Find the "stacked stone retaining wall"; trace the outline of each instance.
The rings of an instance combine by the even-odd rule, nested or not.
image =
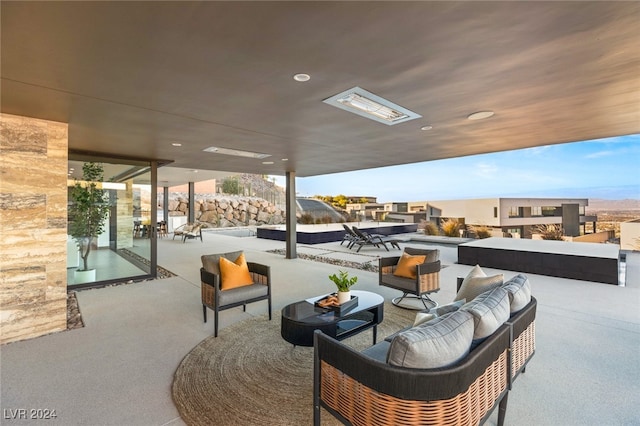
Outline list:
[[[253,197],[222,194],[218,195],[203,195],[195,197],[195,220],[206,223],[208,227],[222,227],[255,226],[267,224],[284,224],[285,211],[279,207],[259,197]],[[168,203],[169,216],[180,216],[188,214],[188,196],[184,194],[172,194]],[[159,199],[157,208],[164,209],[163,201]]]

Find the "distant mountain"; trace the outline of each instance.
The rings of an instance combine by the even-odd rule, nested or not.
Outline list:
[[[589,198],[589,204],[586,209],[590,211],[599,210],[610,210],[619,211],[640,210],[640,199],[630,199],[612,200],[596,198]]]

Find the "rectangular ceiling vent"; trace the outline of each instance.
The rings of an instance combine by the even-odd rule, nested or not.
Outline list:
[[[359,87],[355,87],[323,100],[323,102],[336,107],[382,123],[388,125],[393,125],[423,117],[421,115],[402,107]]]
[[[218,154],[236,156],[248,158],[263,159],[271,156],[270,154],[258,153],[254,152],[231,149],[219,147],[210,147],[203,150],[203,151]]]

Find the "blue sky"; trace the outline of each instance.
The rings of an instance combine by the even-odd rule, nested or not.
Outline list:
[[[617,199],[631,198],[640,199],[640,135],[619,137],[555,145],[404,165],[296,179],[296,191],[299,196],[327,195],[376,196],[379,202],[435,200],[496,197],[563,197]],[[277,183],[284,186],[284,177],[277,177]]]

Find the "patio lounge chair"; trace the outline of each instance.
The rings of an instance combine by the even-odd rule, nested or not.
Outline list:
[[[202,223],[198,223],[193,226],[191,230],[189,231],[184,232],[182,236],[183,242],[184,243],[188,239],[193,239],[200,238],[201,242],[203,242],[202,231],[203,224]]]
[[[363,245],[373,245],[377,247],[381,245],[388,251],[390,251],[386,244],[389,244],[396,249],[400,249],[397,239],[387,236],[379,234],[371,234],[361,230],[354,226],[352,229],[359,239],[359,240],[354,242],[354,245],[359,245],[357,252],[359,252]]]
[[[188,222],[188,223],[181,225],[175,229],[173,235],[174,240],[178,235],[182,239],[183,243],[186,242],[186,239],[199,238],[203,241],[202,236],[202,231],[201,231],[203,224],[199,223],[194,223]]]
[[[175,240],[176,236],[182,237],[183,236],[185,232],[190,232],[193,228],[194,224],[190,222],[183,224],[175,228],[173,232],[173,239]]]
[[[352,227],[353,231],[357,236],[358,240],[354,241],[351,247],[358,246],[357,252],[359,252],[362,247],[369,245],[374,246],[379,248],[381,244],[388,252],[389,250],[386,244],[380,236],[374,236],[358,229],[356,226]]]
[[[344,224],[342,224],[343,228],[345,229],[345,233],[342,240],[340,244],[341,246],[345,241],[349,244],[347,244],[347,248],[351,248],[355,242],[360,240],[361,239],[348,225]]]

